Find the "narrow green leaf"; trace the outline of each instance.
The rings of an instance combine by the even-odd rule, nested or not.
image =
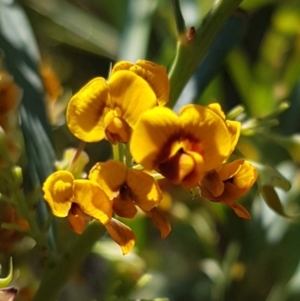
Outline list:
[[[107,56],[114,58],[116,57],[118,49],[119,37],[116,31],[105,23],[86,12],[63,0],[45,0],[41,1],[37,0],[30,0],[25,3],[40,14],[47,17],[62,28],[61,29],[72,33],[83,40],[79,41],[82,43],[87,42],[96,46],[104,51]],[[61,35],[61,32],[57,32]]]
[[[259,175],[258,183],[261,188],[265,186],[276,187],[283,189],[285,191],[289,191],[291,188],[291,183],[278,171],[274,168],[270,166],[263,165],[256,163],[254,163],[255,167],[258,169]]]
[[[265,185],[261,187],[260,192],[264,200],[269,207],[270,208],[274,211],[281,216],[286,217],[290,217],[290,216],[286,214],[284,209],[276,192],[273,186]]]

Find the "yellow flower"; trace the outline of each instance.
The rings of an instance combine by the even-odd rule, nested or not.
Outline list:
[[[111,202],[106,194],[98,184],[90,180],[75,180],[72,174],[68,171],[56,171],[48,177],[43,185],[44,197],[51,209],[53,214],[58,217],[68,217],[69,222],[74,232],[81,234],[83,231],[87,223],[93,218],[104,225],[111,236],[120,246],[124,254],[130,251],[134,244],[135,240],[135,236],[131,229],[123,224],[112,219],[112,207]]]
[[[145,214],[151,218],[159,229],[163,238],[167,236],[171,229],[169,224],[165,217],[160,213],[156,207],[162,199],[162,193],[156,181],[149,175],[139,170],[128,169],[125,165],[119,162],[110,160],[104,163],[98,163],[90,170],[89,179],[98,183],[107,194],[112,202],[112,207],[114,212],[121,217],[129,218],[133,218],[137,212],[136,206],[140,208]]]
[[[106,138],[113,144],[120,142],[127,143],[130,138],[132,130],[139,118],[141,114],[147,110],[156,106],[158,101],[157,97],[161,97],[165,101],[166,96],[163,90],[165,83],[161,86],[157,83],[157,78],[160,79],[161,67],[156,68],[149,63],[143,63],[142,66],[151,66],[151,68],[137,69],[141,72],[134,72],[122,66],[126,66],[131,63],[124,62],[120,62],[114,69],[108,81],[103,78],[96,78],[92,80],[71,98],[67,110],[67,124],[72,133],[78,138],[86,142],[95,142]]]
[[[247,161],[240,159],[224,165],[218,170],[213,170],[207,173],[202,181],[200,185],[201,195],[202,197],[210,200],[216,202],[220,202],[229,206],[233,209],[238,216],[242,218],[249,219],[250,215],[246,209],[241,205],[237,201],[238,198],[244,195],[248,192],[255,182],[258,174],[256,168]]]
[[[144,113],[137,124],[132,136],[130,147],[132,155],[136,162],[141,164],[147,169],[152,170],[156,170],[176,185],[180,183],[186,188],[192,188],[197,186],[206,172],[215,168],[220,165],[228,156],[231,150],[231,135],[223,118],[210,109],[202,106],[194,105],[187,105],[181,109],[178,116],[171,110],[165,107],[156,107]]]
[[[152,88],[156,95],[157,99],[159,105],[164,105],[168,102],[169,98],[170,85],[165,66],[158,65],[150,61],[143,60],[139,60],[134,64],[130,62],[123,61],[116,63],[112,71],[112,74],[121,70],[128,70],[133,72],[141,77],[145,79]]]

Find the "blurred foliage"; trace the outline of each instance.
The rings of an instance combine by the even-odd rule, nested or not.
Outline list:
[[[260,173],[260,183],[241,201],[253,215],[250,221],[241,220],[229,209],[222,205],[208,202],[172,186],[164,187],[169,200],[165,208],[172,225],[170,237],[162,241],[150,223],[142,217],[128,223],[137,233],[139,243],[134,253],[122,257],[105,238],[94,247],[93,254],[86,259],[79,273],[68,283],[58,300],[101,300],[105,301],[122,300],[222,301],[295,301],[300,299],[300,222],[300,175],[299,170],[300,138],[300,4],[300,0],[245,0],[219,33],[200,66],[188,83],[179,99],[175,109],[185,103],[207,104],[217,99],[226,111],[243,104],[246,113],[238,115],[243,123],[243,133],[237,149],[247,158],[262,164],[261,169],[268,168],[267,179]],[[63,151],[69,147],[78,147],[78,142],[70,134],[63,120],[49,128],[46,116],[54,113],[54,109],[44,111],[44,93],[39,73],[40,63],[47,63],[56,73],[63,88],[59,101],[67,99],[94,76],[107,76],[112,63],[120,59],[134,61],[140,58],[149,59],[169,67],[175,54],[177,36],[171,1],[151,0],[24,0],[18,2],[0,0],[0,46],[4,54],[4,65],[14,76],[17,83],[26,91],[21,109],[22,126],[27,153],[21,164],[27,167],[28,189],[39,185],[54,168],[54,157],[61,159]],[[36,260],[36,253],[31,241],[24,239],[7,252],[15,257],[15,284],[21,287],[18,300],[31,300],[34,285],[31,273],[38,278],[41,272]],[[181,6],[186,26],[199,26],[214,2],[210,0],[181,0]],[[91,166],[98,161],[104,161],[112,155],[107,142],[87,146]],[[64,249],[68,242],[64,233],[59,233],[61,244],[58,248]],[[7,233],[0,232],[1,239],[7,239]],[[1,247],[1,259],[8,257]],[[27,21],[28,16],[35,38]]]

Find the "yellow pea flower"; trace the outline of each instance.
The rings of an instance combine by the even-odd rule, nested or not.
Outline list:
[[[67,110],[67,123],[70,130],[76,137],[86,142],[95,142],[106,138],[113,144],[120,142],[127,143],[130,138],[132,130],[139,118],[141,114],[147,110],[156,106],[158,101],[157,97],[160,97],[165,102],[168,96],[168,92],[164,92],[164,86],[168,90],[168,81],[160,86],[156,80],[161,78],[161,67],[154,68],[155,63],[143,63],[142,66],[151,66],[151,68],[143,68],[144,72],[134,72],[129,68],[122,68],[130,63],[124,62],[119,62],[114,69],[108,81],[103,78],[96,78],[92,80],[71,98]]]
[[[176,185],[180,183],[186,188],[192,188],[197,186],[204,176],[205,172],[213,169],[220,165],[229,155],[232,147],[231,142],[232,138],[224,119],[210,109],[199,105],[187,105],[182,108],[178,116],[170,109],[163,107],[156,107],[144,113],[137,124],[131,138],[130,148],[133,158],[147,169],[152,170],[156,170]]]
[[[130,251],[134,244],[135,240],[135,234],[125,225],[112,219],[112,207],[111,202],[106,194],[98,184],[90,180],[76,180],[69,171],[62,170],[51,174],[46,180],[43,186],[44,198],[51,208],[53,215],[60,217],[68,217],[68,220],[74,232],[81,234],[83,231],[87,223],[93,218],[104,225],[111,236],[120,246],[124,254]]]
[[[250,219],[250,214],[243,206],[237,203],[237,199],[247,193],[256,181],[258,174],[256,168],[247,161],[240,159],[224,165],[218,170],[209,171],[205,176],[200,185],[201,196],[215,202],[220,202],[232,208],[239,217],[247,219]]]
[[[131,71],[145,79],[152,88],[156,95],[157,99],[159,105],[164,105],[168,102],[169,98],[170,86],[168,77],[165,66],[158,65],[150,61],[143,60],[139,60],[134,64],[130,62],[122,61],[117,63],[112,70],[112,74],[121,70],[127,70]]]
[[[118,216],[128,218],[133,218],[137,212],[136,206],[140,208],[145,214],[151,218],[159,229],[163,238],[165,238],[169,233],[171,229],[169,224],[165,217],[159,211],[156,207],[162,199],[162,193],[156,181],[150,175],[138,170],[128,169],[123,163],[111,160],[103,163],[98,163],[90,170],[89,179],[98,183],[107,194],[111,200],[113,210]]]

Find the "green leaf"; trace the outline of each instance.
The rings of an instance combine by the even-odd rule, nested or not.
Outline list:
[[[293,134],[295,135],[288,136],[272,135],[271,139],[286,149],[292,158],[294,162],[299,163],[300,163],[300,134]]]
[[[58,1],[56,0],[46,0],[42,1],[36,0],[30,0],[25,2],[26,4],[41,15],[45,17],[53,23],[52,25],[45,23],[46,27],[44,28],[51,37],[52,38],[68,44],[70,44],[78,48],[87,50],[102,55],[104,54],[110,58],[114,58],[117,56],[119,44],[119,35],[114,29],[92,15],[63,0]],[[53,30],[53,24],[55,24],[55,30]],[[37,28],[39,28],[41,24],[38,24]]]
[[[261,188],[265,186],[276,187],[283,189],[284,191],[288,191],[291,189],[291,185],[289,181],[278,171],[274,168],[270,166],[258,164],[259,163],[254,163],[254,164],[257,169],[259,173],[258,183]]]
[[[276,192],[273,186],[266,185],[261,187],[260,192],[264,200],[269,207],[274,211],[281,216],[286,217],[291,217],[286,214],[284,209]]]

